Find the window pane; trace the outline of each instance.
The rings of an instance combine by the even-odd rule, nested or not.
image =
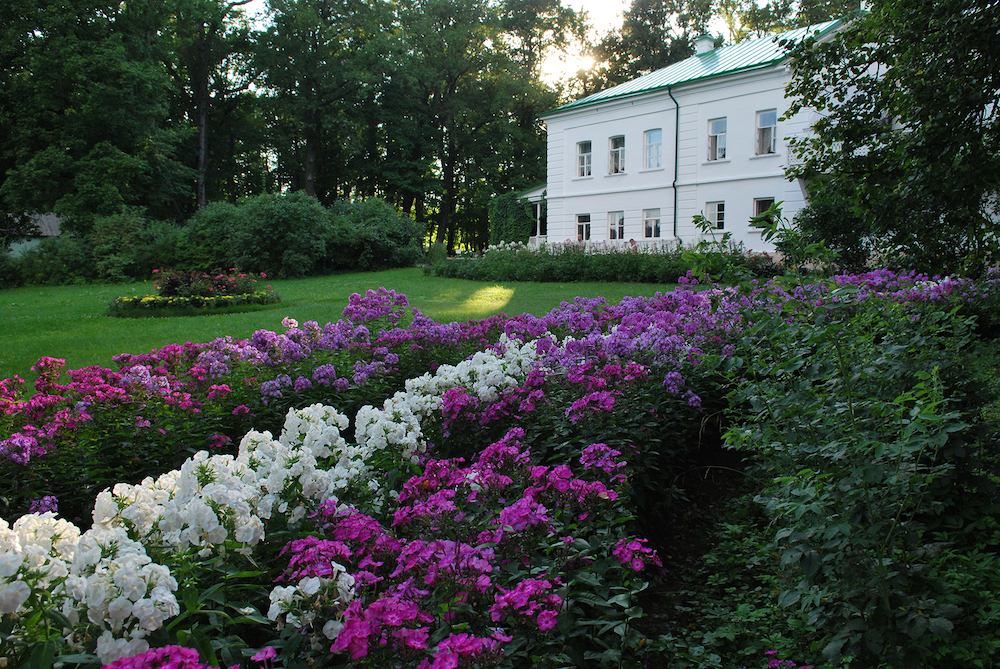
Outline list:
[[[726,132],[727,119],[717,119],[710,122],[711,126],[711,134],[718,135]]]
[[[773,111],[759,112],[759,120],[758,127],[764,127],[775,126],[777,121],[777,116],[776,111],[772,110]]]

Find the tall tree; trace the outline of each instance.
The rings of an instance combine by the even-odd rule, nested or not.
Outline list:
[[[596,49],[597,59],[607,63],[607,85],[614,85],[667,66],[693,54],[692,38],[706,29],[711,15],[711,0],[633,0],[630,8],[625,12],[621,28],[608,34]]]
[[[208,174],[211,109],[225,99],[239,95],[250,87],[256,74],[250,70],[250,28],[240,9],[252,0],[169,0],[163,4],[169,11],[169,52],[165,55],[164,64],[175,83],[175,88],[183,103],[189,125],[194,129],[196,140],[194,157],[196,205],[202,209],[208,202]]]
[[[870,11],[856,18],[830,43],[807,42],[794,55],[794,78],[788,90],[793,100],[789,114],[811,106],[818,112],[813,134],[793,141],[793,149],[800,162],[789,174],[812,182],[811,189],[818,194],[827,192],[839,198],[845,212],[862,222],[857,234],[867,231],[872,240],[903,263],[938,273],[962,269],[975,271],[996,262],[1000,253],[997,204],[1000,193],[1000,63],[1000,6],[992,0],[877,0]]]
[[[159,2],[139,0],[125,4],[103,0],[10,0],[0,5],[0,177],[0,196],[7,211],[18,215],[34,212],[55,212],[63,216],[63,229],[86,232],[95,216],[118,212],[123,205],[144,205],[160,215],[179,214],[188,173],[175,157],[180,136],[166,127],[169,87],[159,62],[158,39],[164,20]]]
[[[336,154],[355,137],[364,136],[368,120],[378,115],[365,108],[375,97],[374,92],[383,80],[385,50],[394,30],[388,5],[357,0],[269,0],[274,13],[273,24],[263,36],[257,59],[265,74],[263,83],[279,102],[284,121],[293,125],[295,135],[301,138],[302,151],[296,156],[300,177],[294,182],[312,196],[325,199],[331,190],[336,193],[336,184],[346,182],[348,169],[359,166],[359,162]]]

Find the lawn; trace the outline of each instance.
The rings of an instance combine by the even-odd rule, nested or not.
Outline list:
[[[66,359],[68,369],[90,365],[111,366],[111,356],[124,352],[141,353],[175,342],[207,342],[221,336],[247,337],[259,329],[279,329],[282,318],[290,317],[302,322],[314,320],[322,324],[338,320],[352,293],[384,286],[405,294],[411,304],[440,323],[483,318],[499,313],[541,315],[577,296],[605,298],[612,303],[626,296],[645,296],[672,289],[673,285],[614,283],[564,283],[542,284],[511,282],[501,284],[424,276],[419,267],[370,273],[356,273],[272,282],[273,287],[283,300],[275,308],[246,313],[166,318],[110,318],[105,315],[109,302],[122,295],[153,293],[152,284],[31,287],[0,291],[0,322],[3,328],[3,345],[0,349],[0,379],[17,374],[30,381],[36,376],[29,369],[42,355]]]

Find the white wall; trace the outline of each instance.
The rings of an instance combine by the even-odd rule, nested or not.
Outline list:
[[[675,107],[665,90],[564,112],[546,118],[548,133],[548,211],[549,241],[576,240],[576,215],[591,214],[591,241],[606,240],[609,211],[625,211],[626,237],[643,243],[642,210],[660,208],[661,241],[673,239]],[[771,250],[749,224],[756,198],[772,198],[783,203],[783,214],[790,219],[805,204],[801,187],[784,179],[784,170],[790,159],[787,137],[808,131],[808,113],[801,113],[791,120],[778,122],[776,154],[755,156],[756,112],[775,109],[779,119],[789,108],[783,93],[790,74],[782,65],[768,68],[675,87],[674,95],[680,106],[680,137],[678,147],[677,237],[685,244],[695,243],[700,236],[691,219],[705,210],[706,202],[725,201],[725,230],[738,242],[755,251]],[[663,166],[658,170],[643,170],[643,132],[655,128],[663,129]],[[727,159],[708,161],[708,122],[721,117],[727,118]],[[626,137],[626,174],[608,175],[608,138],[618,135]],[[591,140],[593,148],[592,177],[577,177],[577,143]]]

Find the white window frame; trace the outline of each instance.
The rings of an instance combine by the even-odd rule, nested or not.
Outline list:
[[[578,214],[577,217],[578,242],[585,242],[590,240],[591,236],[591,218],[590,214]]]
[[[625,167],[625,137],[621,135],[609,137],[609,153],[608,174],[623,174],[626,172]]]
[[[727,124],[727,117],[721,117],[708,120],[708,155],[707,160],[712,161],[725,160],[727,156],[726,144]]]
[[[644,132],[644,165],[645,169],[655,169],[662,168],[662,128],[657,128],[648,130]]]
[[[777,117],[777,109],[758,111],[756,115],[755,150],[755,155],[770,155],[776,153]]]
[[[653,239],[660,238],[661,229],[660,228],[660,208],[643,209],[643,230],[644,238],[649,239]]]
[[[713,228],[718,229],[725,229],[725,201],[713,201],[711,202],[706,202],[705,209],[705,216],[712,224]]]
[[[577,143],[577,177],[587,177],[592,176],[592,141],[582,141]]]
[[[624,211],[613,211],[608,213],[608,219],[609,229],[608,239],[613,240],[624,240]]]

